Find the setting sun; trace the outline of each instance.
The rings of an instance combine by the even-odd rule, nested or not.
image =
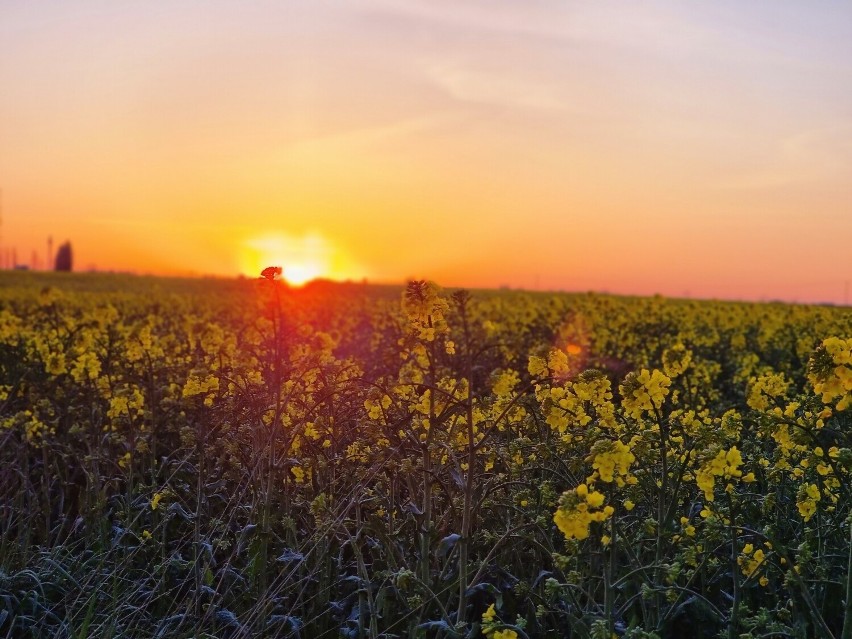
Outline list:
[[[301,285],[323,276],[323,268],[319,265],[315,263],[287,263],[283,270],[282,276],[288,283],[296,285]]]
[[[317,234],[309,234],[302,236],[292,236],[280,233],[276,233],[253,238],[244,242],[241,254],[241,272],[247,276],[257,276],[267,266],[281,266],[283,271],[282,276],[288,283],[299,286],[318,278],[335,280],[358,279],[365,277],[365,273],[356,267],[327,239]]]

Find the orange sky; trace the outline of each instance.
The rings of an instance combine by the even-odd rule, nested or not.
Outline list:
[[[852,264],[852,4],[832,2],[573,2],[566,0],[213,2],[199,0],[137,2],[93,0],[46,3],[4,0],[0,5],[0,181],[4,196],[0,248],[15,246],[21,263],[36,249],[43,261],[47,235],[73,242],[76,266],[170,274],[249,274],[275,260],[296,279],[320,275],[399,282],[408,277],[429,277],[445,285],[496,286],[738,298],[842,301]]]

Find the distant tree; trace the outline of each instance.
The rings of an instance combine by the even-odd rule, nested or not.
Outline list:
[[[55,261],[55,270],[68,272],[72,271],[72,248],[70,242],[66,242],[58,248]]]

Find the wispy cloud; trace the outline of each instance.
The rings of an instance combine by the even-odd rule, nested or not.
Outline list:
[[[775,189],[783,187],[817,185],[843,182],[852,170],[852,121],[831,124],[805,130],[785,136],[777,140],[767,151],[764,161],[760,167],[742,172],[720,183],[722,189],[743,190],[754,190]]]
[[[458,61],[443,61],[424,65],[424,72],[429,79],[453,98],[458,101],[542,110],[563,110],[566,106],[566,100],[556,85],[520,75],[473,68],[470,64],[465,64]]]

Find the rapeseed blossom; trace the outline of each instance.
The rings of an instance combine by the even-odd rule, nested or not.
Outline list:
[[[842,339],[835,337],[826,338],[813,355],[808,366],[808,377],[813,386],[816,393],[820,394],[823,402],[828,404],[839,398],[835,406],[836,411],[843,411],[852,406],[852,339]]]
[[[739,478],[743,476],[741,468],[743,461],[740,451],[735,446],[727,450],[719,450],[715,456],[707,460],[695,473],[695,479],[698,486],[704,493],[705,500],[713,502],[715,498],[714,490],[716,476],[725,479]]]
[[[640,373],[629,373],[625,378],[619,388],[622,398],[622,407],[633,417],[639,420],[644,412],[651,412],[662,407],[671,385],[671,379],[658,370],[649,371],[648,369],[642,369]]]
[[[559,507],[554,514],[553,519],[559,529],[567,539],[586,539],[589,535],[589,528],[592,523],[604,521],[613,515],[614,509],[611,505],[601,509],[605,501],[605,497],[602,493],[592,490],[585,484],[580,484],[575,490],[564,493],[560,501]]]

